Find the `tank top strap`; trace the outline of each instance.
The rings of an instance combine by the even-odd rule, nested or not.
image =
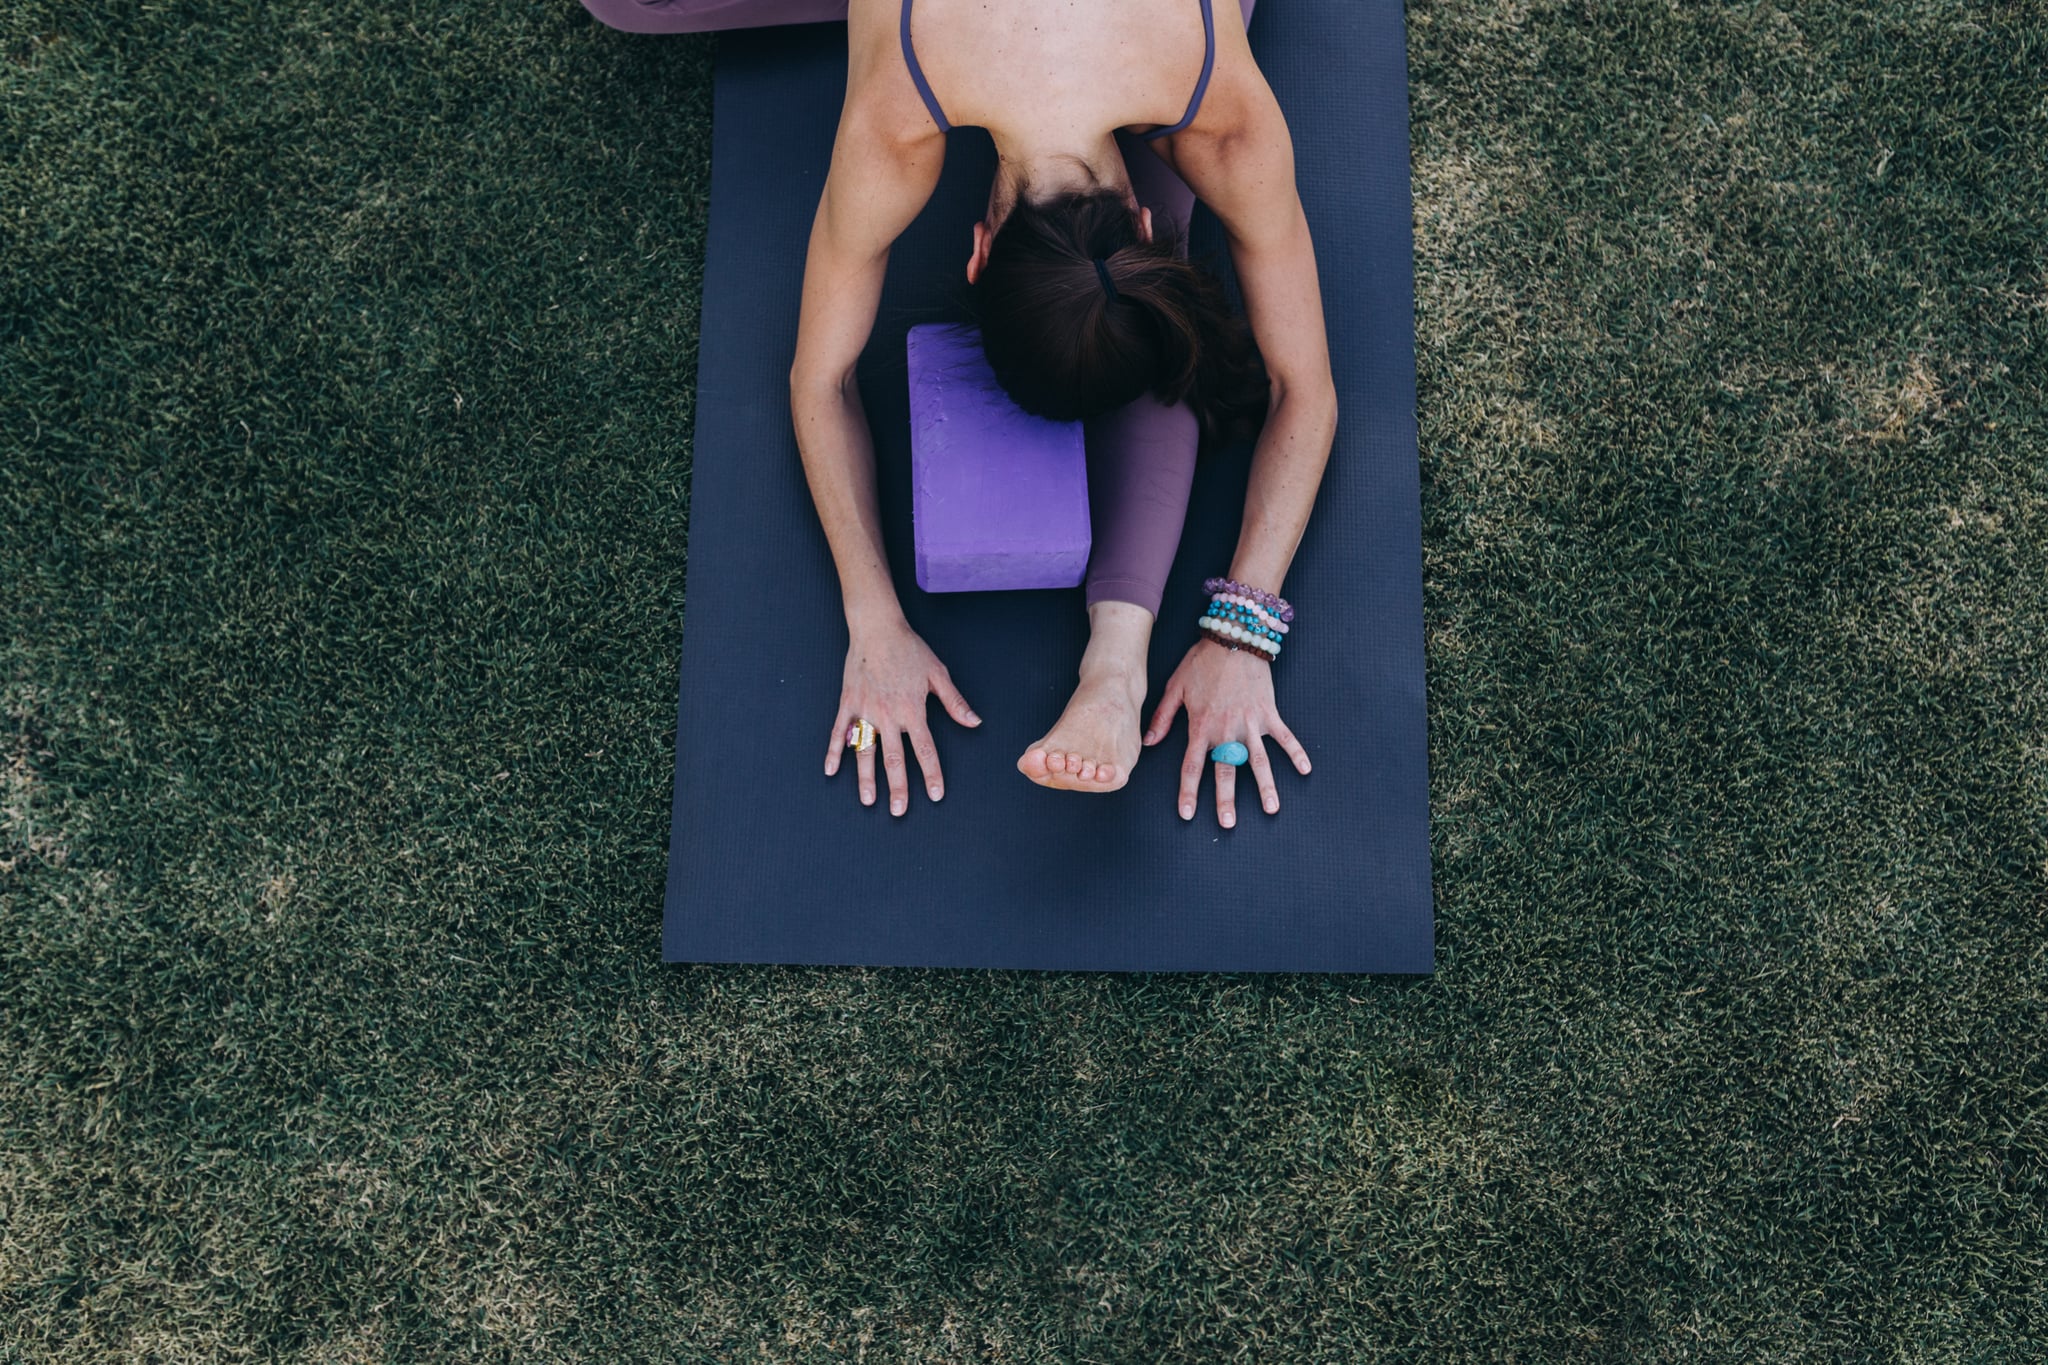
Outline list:
[[[900,43],[908,71],[931,116],[941,131],[949,131],[952,126],[943,113],[915,55],[911,32],[913,0],[902,0],[899,29]]]
[[[1200,0],[1205,34],[1205,58],[1198,83],[1184,114],[1178,122],[1138,136],[1140,141],[1149,141],[1175,133],[1187,127],[1197,114],[1212,75],[1215,57],[1215,24],[1211,0]]]

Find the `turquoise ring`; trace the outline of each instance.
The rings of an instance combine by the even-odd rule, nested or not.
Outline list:
[[[1245,765],[1249,759],[1249,751],[1243,743],[1236,741],[1232,741],[1213,747],[1208,756],[1214,761],[1233,766]]]

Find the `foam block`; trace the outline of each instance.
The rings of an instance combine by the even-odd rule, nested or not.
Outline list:
[[[919,586],[930,593],[1071,587],[1081,583],[1091,549],[1083,423],[1050,421],[1023,412],[1001,389],[987,363],[975,328],[925,323],[908,331],[915,573]]]

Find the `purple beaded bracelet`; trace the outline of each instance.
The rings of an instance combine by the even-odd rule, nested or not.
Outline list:
[[[1244,596],[1256,601],[1284,622],[1292,623],[1294,610],[1283,598],[1226,578],[1212,578],[1204,581],[1204,591],[1213,594],[1226,592]]]

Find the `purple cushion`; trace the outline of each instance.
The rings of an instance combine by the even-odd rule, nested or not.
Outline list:
[[[918,585],[928,592],[1072,587],[1082,581],[1091,547],[1083,423],[1040,419],[1019,410],[998,385],[983,354],[976,328],[928,323],[908,330],[915,565]]]

